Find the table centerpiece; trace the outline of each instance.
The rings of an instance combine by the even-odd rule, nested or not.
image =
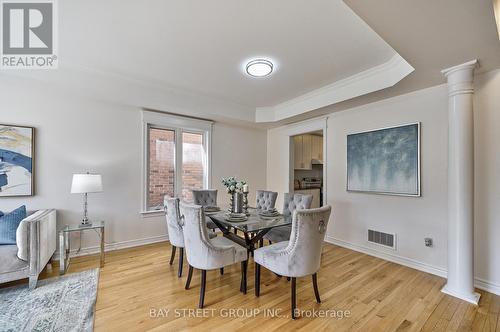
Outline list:
[[[235,177],[228,177],[226,178],[222,178],[222,183],[226,188],[227,192],[230,196],[230,200],[229,213],[244,213],[248,216],[248,198],[249,188],[247,182],[242,180],[238,181]]]

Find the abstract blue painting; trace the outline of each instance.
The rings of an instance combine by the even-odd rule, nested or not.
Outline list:
[[[34,128],[28,127],[5,125],[0,125],[0,197],[13,196],[29,196],[33,195],[33,162],[34,140]]]
[[[383,194],[414,196],[420,196],[420,123],[401,126],[348,135],[347,140],[347,191],[367,192]]]

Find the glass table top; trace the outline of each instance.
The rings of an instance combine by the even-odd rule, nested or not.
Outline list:
[[[90,229],[95,229],[104,228],[105,222],[103,221],[92,221],[90,226],[80,226],[80,224],[74,225],[65,225],[61,230],[61,231],[66,232],[72,232],[85,230]]]
[[[285,217],[281,215],[274,217],[263,217],[258,214],[256,208],[249,208],[248,211],[250,214],[247,220],[239,222],[231,221],[226,220],[227,211],[222,211],[215,213],[206,213],[206,217],[221,223],[226,226],[230,226],[244,232],[256,232],[264,230],[287,225],[291,225],[292,221],[292,217]]]

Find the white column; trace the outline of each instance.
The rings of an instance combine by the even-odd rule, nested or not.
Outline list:
[[[477,305],[480,295],[474,292],[474,132],[473,109],[473,75],[478,61],[474,60],[442,71],[448,80],[449,103],[448,170],[448,281],[442,291],[445,293]]]

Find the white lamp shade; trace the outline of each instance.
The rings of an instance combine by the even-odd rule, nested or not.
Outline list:
[[[103,190],[102,182],[102,178],[100,174],[74,174],[73,176],[71,189],[71,193],[85,193],[102,192]]]

